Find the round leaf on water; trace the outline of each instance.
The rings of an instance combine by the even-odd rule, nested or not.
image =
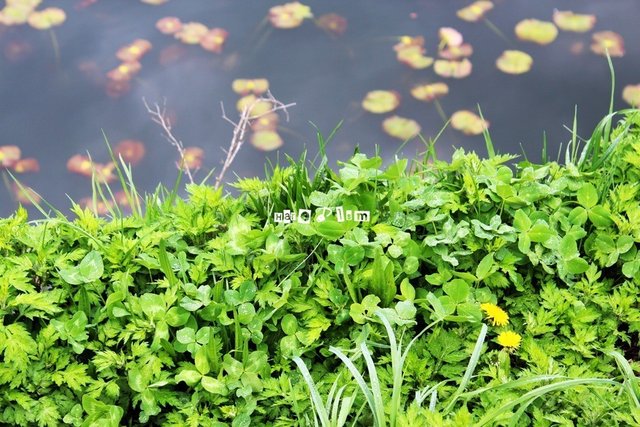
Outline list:
[[[460,78],[464,78],[470,75],[472,71],[472,63],[466,58],[459,61],[453,60],[448,60],[440,59],[435,61],[434,68],[435,73],[442,77],[448,77],[460,79]]]
[[[457,16],[461,19],[470,22],[476,22],[483,18],[486,13],[494,7],[493,3],[491,1],[487,1],[479,0],[457,11]]]
[[[440,40],[440,46],[460,46],[463,42],[463,37],[461,33],[455,29],[451,27],[441,27],[438,33]]]
[[[448,94],[449,88],[447,84],[442,82],[436,82],[436,83],[420,85],[414,86],[411,90],[411,95],[415,98],[419,100],[429,102],[442,97]]]
[[[186,44],[199,44],[203,37],[207,34],[209,30],[207,26],[198,22],[189,22],[182,25],[179,31],[175,32],[175,38],[181,41]]]
[[[269,11],[268,17],[273,27],[281,29],[290,29],[295,28],[301,25],[304,19],[313,17],[311,10],[309,7],[296,1],[272,7]]]
[[[375,91],[368,92],[362,102],[362,106],[366,111],[377,114],[381,114],[393,111],[397,108],[400,102],[400,96],[396,91],[374,90]]]
[[[507,74],[522,74],[528,72],[531,68],[533,61],[532,57],[526,53],[518,50],[505,50],[496,61],[497,68]]]
[[[264,130],[262,131],[254,132],[251,136],[250,141],[253,146],[262,151],[272,151],[281,147],[284,143],[282,139],[278,133],[274,131],[268,130]]]
[[[640,107],[640,84],[635,85],[628,85],[624,87],[622,94],[622,99],[629,104],[634,107]]]
[[[515,28],[515,34],[520,40],[533,42],[542,45],[547,45],[554,41],[557,37],[558,31],[554,24],[550,22],[537,20],[538,19],[525,19],[518,23]]]
[[[55,7],[51,7],[39,11],[35,11],[30,14],[28,20],[30,26],[37,29],[42,30],[46,30],[51,28],[55,26],[61,25],[66,19],[66,14],[62,9]]]
[[[409,139],[419,134],[421,130],[420,124],[413,120],[397,116],[393,116],[384,120],[382,124],[383,130],[389,135],[404,141]]]
[[[397,60],[401,63],[406,65],[414,69],[423,69],[427,68],[433,64],[434,58],[423,55],[425,51],[423,47],[416,45],[410,45],[397,50]]]
[[[585,14],[577,14],[571,11],[564,11],[554,10],[553,17],[553,21],[561,30],[575,32],[586,32],[592,30],[596,22],[596,18],[595,15]]]
[[[605,56],[607,51],[611,57],[623,57],[625,52],[624,44],[624,40],[620,34],[612,31],[601,31],[592,34],[592,39],[591,50],[596,54]]]
[[[481,118],[473,112],[466,110],[462,110],[454,113],[451,117],[451,125],[454,129],[458,130],[467,135],[477,135],[483,133],[484,130],[489,127],[489,122]]]

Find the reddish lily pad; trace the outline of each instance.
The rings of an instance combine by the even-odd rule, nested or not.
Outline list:
[[[252,94],[243,97],[238,101],[236,106],[238,111],[242,113],[245,109],[249,109],[250,116],[249,117],[253,118],[261,116],[266,114],[272,111],[274,107],[272,103],[267,100],[261,99]]]
[[[402,63],[414,69],[423,69],[428,67],[432,65],[434,60],[433,58],[424,55],[425,49],[422,47],[415,45],[411,45],[397,51],[397,60]]]
[[[251,122],[251,128],[254,132],[267,131],[272,131],[276,130],[279,121],[279,117],[277,113],[273,112],[264,115],[256,119]]]
[[[341,36],[346,31],[347,27],[347,19],[342,16],[335,13],[329,13],[319,17],[316,21],[316,25],[320,28],[326,32],[331,35],[337,36]]]
[[[139,62],[141,59],[152,47],[151,43],[147,40],[143,39],[138,39],[130,44],[119,49],[116,54],[117,58],[124,62]]]
[[[400,95],[395,91],[375,90],[367,93],[361,104],[363,109],[371,113],[380,114],[387,113],[396,109],[400,102]]]
[[[34,158],[24,158],[26,159],[21,159],[16,162],[13,166],[13,170],[18,173],[39,172],[40,166],[38,160]]]
[[[606,55],[607,50],[611,57],[620,57],[624,56],[625,50],[623,37],[618,33],[611,31],[600,31],[602,32],[597,32],[592,35],[591,51],[600,55]]]
[[[252,134],[250,140],[252,145],[258,149],[262,151],[271,151],[277,149],[283,145],[283,141],[278,133],[274,131],[264,130],[266,131],[259,131]]]
[[[214,28],[210,30],[201,38],[200,43],[201,47],[208,51],[215,53],[221,53],[225,42],[228,36],[228,32],[221,28]]]
[[[457,11],[457,16],[461,19],[470,22],[476,22],[482,19],[486,13],[494,7],[493,3],[491,1],[487,1],[479,0]]]
[[[558,31],[556,27],[552,22],[542,21],[535,19],[525,19],[518,23],[515,28],[515,33],[518,39],[536,43],[540,45],[545,45],[549,44],[555,40],[558,34]]]
[[[497,68],[507,74],[523,74],[529,71],[533,63],[532,57],[526,53],[518,50],[505,50],[496,61]]]
[[[201,148],[197,147],[187,147],[184,151],[184,156],[178,164],[179,167],[186,168],[190,170],[197,170],[202,166],[202,162],[204,157],[204,152]]]
[[[196,22],[188,22],[190,23],[183,24],[179,31],[174,34],[176,38],[184,43],[189,44],[199,44],[201,41],[209,31],[208,27],[200,23]]]
[[[14,183],[12,187],[13,191],[15,197],[18,202],[24,205],[30,205],[33,203],[40,203],[42,199],[32,187],[22,185],[22,187]]]
[[[232,82],[232,88],[235,93],[242,95],[246,95],[252,93],[258,95],[260,95],[268,91],[269,87],[269,83],[267,79],[261,78],[257,79],[237,79]]]
[[[466,110],[462,110],[454,113],[451,117],[451,124],[454,129],[458,130],[467,135],[479,135],[486,129],[489,127],[489,122],[483,119],[471,111]]]
[[[449,93],[449,88],[447,84],[443,82],[435,82],[437,83],[427,84],[415,86],[411,89],[411,93],[413,97],[419,100],[429,102],[442,97]]]
[[[13,167],[17,161],[21,158],[21,151],[19,147],[14,145],[7,145],[3,146],[0,146],[0,167],[9,168]]]
[[[313,17],[310,7],[309,7],[296,1],[276,6],[270,8],[268,16],[269,20],[274,27],[280,29],[290,29],[298,27],[303,23],[304,19]]]
[[[389,135],[395,138],[405,141],[419,134],[421,130],[420,124],[413,120],[395,115],[388,118],[383,121],[382,126],[383,130]]]
[[[170,0],[141,0],[142,3],[153,5],[160,5],[168,2]]]
[[[161,33],[169,35],[170,34],[174,34],[181,30],[182,24],[179,18],[175,17],[164,17],[156,22],[156,27]]]
[[[473,48],[469,43],[464,43],[458,46],[449,46],[444,49],[439,51],[439,56],[445,59],[453,60],[468,57],[473,54]]]
[[[38,11],[34,11],[29,15],[28,20],[29,25],[40,30],[46,30],[62,24],[66,19],[66,15],[63,9],[55,7],[51,7]]]
[[[399,42],[394,46],[394,51],[399,52],[407,48],[415,46],[422,48],[424,48],[424,44],[425,42],[424,37],[420,36],[413,37],[409,36],[403,36],[399,38]]]
[[[635,85],[628,85],[624,87],[622,94],[622,98],[629,104],[634,107],[640,107],[640,84]]]
[[[138,62],[126,62],[121,64],[116,68],[108,72],[107,75],[108,78],[113,81],[128,81],[134,77],[141,69],[141,64]]]
[[[470,75],[472,70],[472,63],[466,58],[459,61],[451,60],[446,60],[440,59],[435,61],[434,68],[434,72],[442,77],[460,78],[464,78]]]
[[[124,161],[133,165],[137,165],[141,161],[145,154],[145,148],[144,144],[140,141],[128,139],[119,142],[115,147],[113,151],[116,158],[121,157]]]
[[[580,33],[592,30],[597,20],[595,15],[585,14],[577,14],[571,11],[564,11],[554,10],[553,16],[553,20],[557,27],[564,31],[578,32]]]
[[[439,30],[440,46],[444,47],[445,46],[460,46],[463,42],[463,37],[461,33],[455,29],[451,27],[441,27]]]

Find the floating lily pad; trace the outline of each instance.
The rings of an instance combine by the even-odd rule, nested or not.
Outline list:
[[[16,162],[21,158],[21,151],[19,147],[14,145],[6,145],[4,146],[0,146],[0,167],[9,168],[13,167]]]
[[[425,42],[424,37],[420,36],[413,37],[409,36],[403,36],[399,38],[399,42],[394,46],[394,51],[399,52],[407,48],[415,46],[422,48],[424,48],[424,44]]]
[[[8,26],[19,25],[23,24],[27,22],[34,8],[28,5],[17,5],[19,4],[12,5],[8,4],[4,8],[0,10],[0,24]]]
[[[202,166],[202,162],[204,157],[204,151],[199,147],[187,147],[184,151],[184,156],[178,164],[179,167],[183,168],[187,168],[190,170],[197,170]]]
[[[303,23],[304,19],[313,17],[311,10],[309,7],[296,1],[282,5],[275,6],[270,9],[268,17],[270,22],[275,28],[284,29],[290,29],[298,27]]]
[[[493,3],[490,1],[484,1],[480,0],[473,3],[468,6],[461,9],[457,11],[457,16],[461,19],[470,22],[476,22],[482,19],[486,13],[494,7]]]
[[[453,60],[468,57],[473,54],[473,48],[469,43],[464,43],[458,46],[449,46],[439,51],[439,56],[445,59]]]
[[[166,34],[174,34],[181,30],[182,22],[176,17],[164,17],[156,22],[156,27],[161,33]]]
[[[387,113],[397,108],[400,102],[400,95],[395,91],[375,90],[367,93],[361,104],[366,111],[377,114]]]
[[[465,110],[461,110],[454,113],[451,117],[451,125],[454,129],[458,130],[467,135],[480,135],[484,130],[489,127],[489,122],[483,119],[471,111]]]
[[[624,38],[619,34],[612,31],[602,31],[592,34],[592,39],[591,50],[595,53],[601,55],[606,55],[607,50],[611,57],[623,57],[625,52],[624,45]]]
[[[238,111],[242,113],[244,110],[246,108],[250,110],[250,117],[254,118],[269,113],[274,108],[272,103],[263,99],[259,99],[256,95],[251,94],[243,97],[237,102],[236,106]]]
[[[263,78],[257,79],[237,79],[232,82],[232,88],[235,93],[242,95],[246,95],[252,93],[258,95],[264,94],[269,88],[269,84],[268,80]]]
[[[415,46],[409,46],[398,51],[397,54],[397,60],[402,63],[414,69],[423,69],[428,67],[432,65],[434,61],[433,57],[428,57],[424,55],[425,50],[421,47],[413,45]]]
[[[128,81],[134,77],[141,69],[141,64],[138,62],[126,62],[121,64],[116,68],[108,72],[107,75],[108,78],[113,81]]]
[[[443,77],[464,78],[470,75],[472,70],[472,63],[466,58],[459,61],[452,60],[448,60],[440,59],[435,61],[434,68],[434,72],[439,75]]]
[[[61,25],[66,19],[66,15],[63,9],[55,7],[51,7],[39,11],[35,11],[30,14],[28,18],[28,22],[31,27],[41,30],[46,30],[51,28],[57,26]]]
[[[335,13],[329,13],[318,17],[315,24],[329,34],[336,36],[341,36],[346,31],[347,27],[347,19],[342,16]]]
[[[139,62],[141,59],[152,47],[151,43],[147,40],[143,39],[138,39],[130,44],[119,49],[116,54],[117,58],[124,62]]]
[[[447,84],[442,82],[438,82],[434,83],[415,86],[411,89],[411,93],[413,97],[419,100],[429,102],[442,97],[448,94],[449,88]]]
[[[15,197],[18,202],[24,205],[30,205],[33,203],[40,203],[42,199],[32,187],[26,186],[19,187],[15,182],[12,187],[13,191]]]
[[[200,44],[205,50],[216,53],[221,53],[224,44],[228,36],[228,32],[221,28],[213,28],[206,33],[200,40]]]
[[[67,170],[71,172],[85,176],[91,176],[92,172],[92,163],[88,156],[84,155],[73,155],[67,162]]]
[[[440,46],[444,47],[445,46],[460,46],[463,42],[463,37],[461,33],[455,29],[451,27],[441,27],[438,32],[440,40]]]
[[[596,16],[588,14],[577,14],[571,11],[564,11],[554,10],[553,16],[553,20],[557,27],[564,31],[581,32],[579,33],[590,31],[594,26],[596,22]]]
[[[515,33],[519,40],[533,42],[541,45],[545,45],[549,44],[555,40],[558,34],[558,31],[556,27],[552,22],[542,21],[535,19],[525,19],[518,23],[515,28]]]
[[[505,50],[496,61],[497,68],[507,74],[523,74],[527,72],[531,69],[533,62],[532,57],[526,53],[518,50]]]
[[[278,113],[272,112],[255,119],[251,123],[251,127],[252,131],[256,132],[265,131],[273,131],[277,128],[279,120]]]
[[[623,99],[629,104],[635,107],[640,107],[640,84],[635,85],[628,85],[624,87],[622,94]]]
[[[208,27],[200,23],[196,22],[188,22],[190,23],[183,24],[179,31],[174,34],[176,38],[184,43],[189,44],[199,44],[203,38],[209,31]]]
[[[383,121],[382,126],[383,130],[389,135],[395,138],[405,141],[419,134],[421,130],[420,124],[413,120],[395,115],[388,118]]]
[[[283,145],[283,141],[278,133],[274,131],[264,130],[266,131],[259,131],[252,134],[250,141],[253,146],[262,151],[271,151],[277,149]]]
[[[168,2],[170,0],[141,0],[142,3],[144,3],[152,5],[160,5]]]
[[[16,162],[13,166],[13,170],[18,173],[39,172],[40,166],[38,160],[34,158],[24,158],[26,159],[21,159]]]
[[[115,146],[113,151],[116,158],[121,157],[126,162],[132,165],[136,165],[141,161],[145,154],[145,146],[141,141],[133,140],[128,139],[121,141]]]

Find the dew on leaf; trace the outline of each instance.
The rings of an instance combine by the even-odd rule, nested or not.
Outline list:
[[[405,141],[419,134],[421,130],[420,125],[414,120],[395,115],[385,119],[382,123],[382,128],[387,134],[395,138]]]
[[[558,31],[555,25],[551,22],[543,21],[535,19],[524,19],[517,24],[515,28],[515,33],[518,38],[523,41],[527,41],[536,43],[540,45],[545,45],[549,44],[555,40],[558,34]]]
[[[341,36],[346,31],[347,27],[347,19],[342,16],[335,13],[329,13],[321,16],[317,18],[316,23],[317,26],[326,32],[331,35],[337,36]]]
[[[634,107],[640,107],[640,83],[635,85],[628,85],[624,87],[622,94],[622,99],[629,104]]]
[[[461,19],[470,22],[476,22],[482,19],[486,13],[494,7],[493,3],[490,1],[479,0],[457,11],[457,16]]]
[[[155,25],[158,30],[162,33],[167,35],[176,33],[181,30],[182,24],[179,18],[175,17],[164,17],[157,21]]]
[[[276,149],[282,146],[283,142],[280,136],[277,132],[268,130],[261,131],[255,132],[251,135],[250,141],[253,146],[262,151],[271,151]]]
[[[451,117],[451,125],[454,129],[458,130],[467,135],[479,135],[486,129],[489,127],[489,122],[483,119],[471,111],[465,110],[461,110],[455,112]]]
[[[115,146],[113,151],[116,158],[121,157],[127,163],[134,165],[138,164],[143,158],[145,154],[145,148],[144,144],[140,141],[128,139],[121,141]]]
[[[553,20],[557,27],[564,31],[578,32],[582,33],[592,30],[596,22],[596,16],[589,14],[577,14],[572,11],[564,11],[554,10],[553,16]]]
[[[392,111],[397,108],[400,102],[400,95],[395,91],[379,90],[375,90],[367,93],[361,104],[363,109],[371,113],[380,114],[386,113]]]
[[[472,63],[466,58],[459,61],[439,59],[435,61],[434,68],[434,72],[442,77],[460,78],[464,78],[470,75],[472,70]]]
[[[414,86],[411,90],[411,95],[415,98],[419,100],[429,102],[442,97],[448,94],[449,88],[447,84],[443,82],[435,82],[437,83],[426,84]]]
[[[272,7],[269,11],[268,18],[273,27],[280,29],[290,29],[298,27],[303,23],[304,19],[313,17],[310,7],[307,6],[296,1]]]
[[[611,57],[623,57],[625,52],[624,45],[624,38],[619,34],[612,31],[601,31],[592,34],[592,38],[591,51],[599,55],[606,55],[607,50]]]
[[[267,79],[261,78],[256,79],[237,79],[232,82],[232,90],[236,93],[240,95],[246,95],[252,93],[256,95],[260,95],[265,93],[269,88],[269,83]]]
[[[501,71],[508,74],[523,74],[527,72],[531,69],[533,62],[532,57],[527,53],[517,50],[505,50],[496,61],[497,68]]]

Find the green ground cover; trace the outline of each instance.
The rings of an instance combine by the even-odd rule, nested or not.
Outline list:
[[[138,204],[134,188],[127,186],[133,214],[101,218],[76,206],[73,220],[58,215],[30,222],[24,208],[0,222],[0,422],[7,425],[74,426],[160,425],[177,426],[293,426],[298,425],[463,426],[480,425],[591,426],[640,425],[638,338],[640,322],[640,112],[628,112],[621,116],[608,115],[581,149],[575,136],[562,161],[537,165],[524,161],[508,167],[514,156],[491,153],[486,160],[458,149],[449,163],[435,159],[432,144],[422,158],[398,160],[383,168],[381,159],[357,153],[334,172],[323,159],[317,166],[303,159],[272,169],[267,180],[244,179],[233,184],[240,194],[234,197],[204,185],[189,185],[186,201],[161,188]],[[273,223],[275,211],[338,207],[371,211],[371,222],[343,221]],[[108,187],[95,192],[108,197]]]

